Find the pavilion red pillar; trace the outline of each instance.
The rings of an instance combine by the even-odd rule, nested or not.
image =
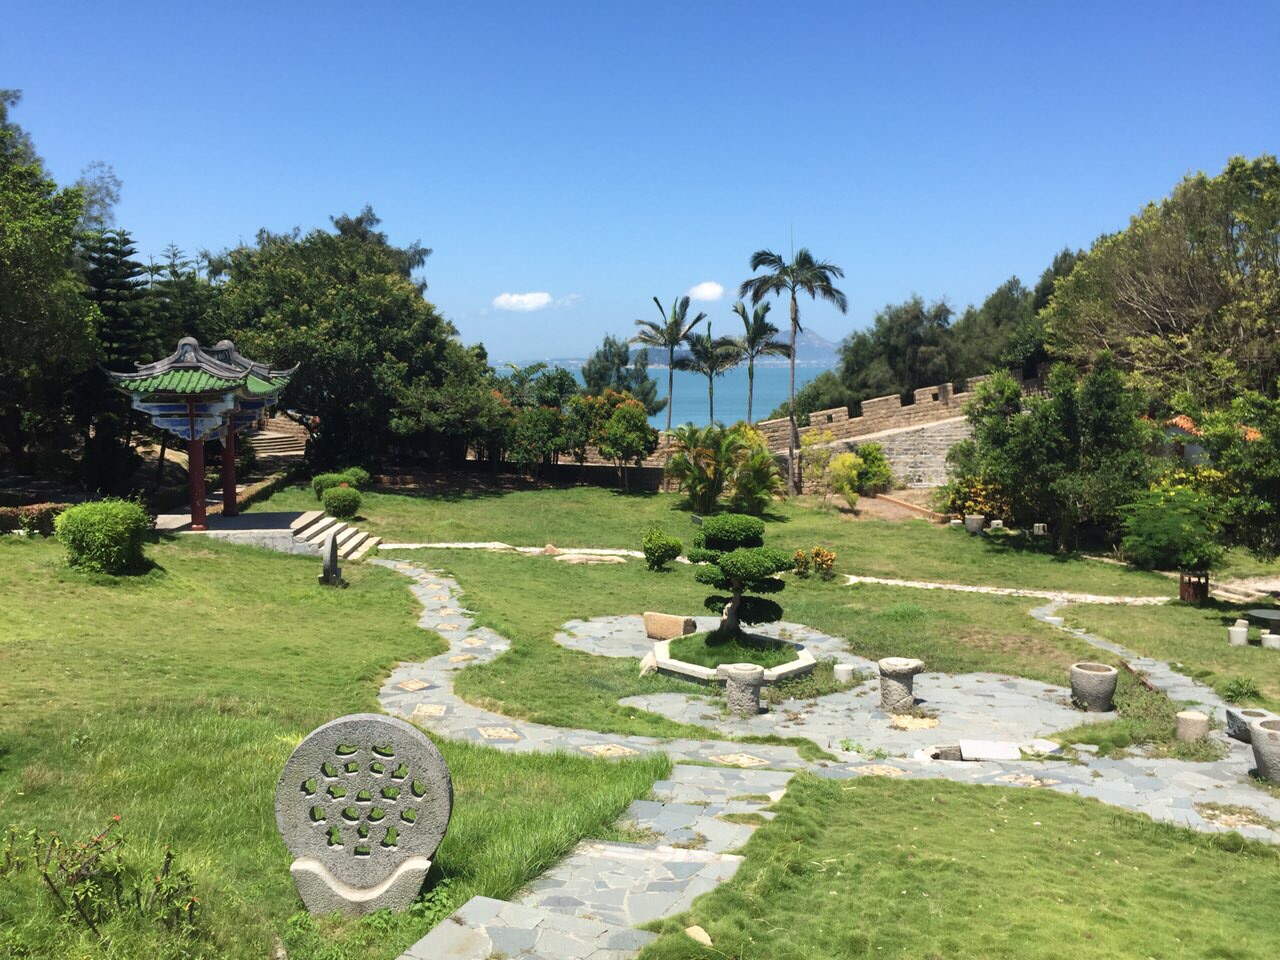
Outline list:
[[[222,516],[229,517],[238,515],[236,473],[236,438],[230,422],[227,427],[227,434],[223,444],[222,461],[223,504]]]
[[[191,528],[194,532],[207,530],[207,518],[205,500],[205,482],[204,441],[195,437],[195,403],[189,403],[188,407],[192,438],[189,442],[188,450],[189,456],[189,485],[191,520]]]

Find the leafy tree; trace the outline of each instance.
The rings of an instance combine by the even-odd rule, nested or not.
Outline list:
[[[986,298],[980,307],[969,306],[951,327],[948,338],[950,343],[948,362],[949,373],[956,376],[968,376],[993,370],[1004,361],[1011,339],[1030,321],[1034,294],[1015,276],[1005,282]]]
[[[691,298],[685,296],[675,299],[669,312],[665,311],[656,295],[653,299],[663,322],[635,320],[640,330],[630,343],[661,349],[666,349],[668,353],[668,363],[667,432],[671,430],[672,403],[675,362],[675,352],[690,336],[697,325],[707,316],[701,311],[691,322],[687,318]]]
[[[842,313],[847,313],[847,299],[844,293],[835,287],[832,281],[843,277],[843,269],[828,261],[817,261],[806,248],[801,248],[789,262],[779,255],[767,249],[757,251],[751,257],[750,268],[753,272],[764,271],[740,284],[739,297],[745,300],[749,294],[752,304],[758,304],[768,296],[790,294],[790,378],[788,398],[788,416],[790,423],[788,446],[788,494],[795,494],[798,482],[794,467],[799,438],[795,412],[795,349],[796,335],[800,331],[798,293],[805,293],[813,299],[822,299],[834,305]]]
[[[737,514],[724,514],[704,518],[688,555],[692,562],[703,565],[695,569],[694,576],[697,581],[728,592],[728,596],[717,594],[706,597],[706,609],[721,613],[720,631],[731,634],[740,632],[742,621],[750,624],[773,622],[781,619],[782,610],[778,603],[765,597],[747,594],[781,593],[786,583],[772,575],[792,567],[792,557],[780,549],[764,547],[764,522],[758,518]]]
[[[667,399],[657,400],[657,383],[647,374],[648,358],[647,350],[641,349],[633,355],[625,341],[606,335],[601,346],[588,357],[581,370],[586,394],[600,395],[609,390],[630,394],[641,402],[650,416],[660,412],[667,404]]]
[[[692,334],[686,341],[688,353],[675,360],[677,368],[706,376],[708,383],[709,409],[709,421],[714,424],[714,380],[742,362],[743,357],[739,342],[728,337],[712,338],[711,325],[708,321],[706,334]]]
[[[1234,157],[1217,177],[1196,174],[1179,183],[1168,198],[1143,208],[1122,232],[1100,238],[1055,288],[1043,316],[1051,350],[1081,366],[1092,365],[1103,352],[1112,352],[1133,383],[1159,402],[1188,394],[1203,406],[1222,406],[1244,388],[1275,396],[1280,368],[1280,340],[1275,333],[1280,304],[1280,165],[1274,156],[1262,155],[1254,160]]]
[[[927,304],[917,295],[903,303],[885,306],[876,316],[871,330],[853,335],[841,347],[841,379],[857,400],[894,394],[908,394],[918,388],[949,381],[951,373],[949,326],[952,312],[944,300]]]
[[[560,367],[554,367],[543,372],[537,379],[535,386],[535,396],[539,405],[562,410],[570,400],[580,392],[580,386],[572,372]]]
[[[74,269],[78,224],[83,207],[82,195],[78,189],[60,189],[46,174],[27,134],[9,119],[9,109],[21,99],[18,91],[0,91],[0,332],[0,445],[7,449],[9,461],[26,470],[41,454],[58,450],[65,435],[67,387],[73,377],[92,368],[100,356],[96,333],[100,317],[98,307],[81,296],[82,283]]]
[[[422,284],[410,275],[430,252],[416,244],[396,249],[375,229],[378,219],[367,208],[358,218],[334,217],[335,233],[317,229],[305,235],[260,233],[255,246],[232,250],[221,259],[229,276],[219,299],[221,314],[243,353],[273,364],[302,363],[283,398],[286,406],[320,419],[312,450],[321,464],[365,462],[385,451],[393,438],[393,426],[416,428],[415,415],[402,404],[415,393],[442,387],[449,373],[447,362],[460,356],[450,345],[456,331],[422,295]]]
[[[528,406],[517,410],[512,428],[507,458],[510,462],[530,472],[536,477],[540,474],[542,467],[550,463],[562,447],[563,417],[558,409],[540,406]]]
[[[1026,316],[1008,338],[1001,361],[1007,366],[1020,366],[1025,374],[1031,374],[1050,357],[1046,342],[1044,311],[1049,302],[1058,281],[1071,273],[1084,252],[1065,248],[1054,257],[1050,266],[1043,272],[1032,293],[1030,308]],[[988,371],[965,370],[962,375],[971,375]]]
[[[464,463],[468,450],[474,450],[478,459],[487,459],[496,469],[509,442],[515,415],[514,409],[501,393],[498,379],[488,365],[483,346],[465,347],[451,339],[444,343],[440,364],[441,378],[419,378],[400,389],[396,412],[390,424],[393,433],[429,451],[433,457],[458,464]]]
[[[658,431],[648,424],[646,411],[643,404],[633,398],[627,398],[616,407],[606,423],[601,433],[599,448],[602,455],[615,461],[625,490],[629,490],[629,476],[628,469],[630,465],[640,466],[645,458],[654,452],[658,443]]]
[[[1064,363],[1052,368],[1044,396],[1023,397],[1021,386],[1006,373],[997,373],[978,387],[966,413],[973,429],[973,442],[959,445],[948,456],[953,475],[960,484],[999,491],[1009,519],[1024,529],[1039,521],[1048,523],[1059,547],[1074,548],[1084,527],[1107,539],[1114,539],[1119,529],[1122,509],[1148,486],[1153,467],[1146,450],[1150,436],[1139,416],[1139,403],[1108,356],[1103,355],[1094,369],[1082,377]],[[958,499],[973,499],[962,490]]]
[[[745,303],[738,301],[732,308],[743,322],[744,334],[737,339],[740,354],[746,360],[748,367],[748,396],[747,425],[753,424],[752,411],[754,387],[754,366],[757,358],[767,356],[791,356],[791,347],[777,340],[778,328],[767,319],[771,304],[767,302],[757,304],[749,317]]]
[[[537,382],[547,367],[546,363],[538,362],[522,367],[509,362],[506,366],[512,371],[500,380],[500,388],[514,407],[521,408],[535,406],[538,402]]]
[[[1207,492],[1174,480],[1167,480],[1157,484],[1122,509],[1124,535],[1120,545],[1127,560],[1141,568],[1200,572],[1207,571],[1221,561],[1224,552],[1218,540],[1221,524],[1218,506]]]
[[[1247,391],[1223,409],[1203,417],[1203,443],[1212,458],[1213,467],[1221,476],[1214,489],[1221,508],[1227,542],[1246,547],[1261,558],[1269,560],[1280,555],[1280,401],[1255,391]]]
[[[763,436],[750,429],[750,437],[746,431],[739,431],[744,437],[741,451],[733,464],[731,480],[732,486],[730,508],[736,512],[754,516],[762,516],[775,498],[785,492],[785,486],[775,458],[769,450]]]

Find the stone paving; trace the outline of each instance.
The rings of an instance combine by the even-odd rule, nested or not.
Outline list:
[[[404,573],[424,609],[418,625],[436,632],[448,642],[448,651],[423,663],[399,665],[383,685],[379,699],[384,711],[408,718],[435,733],[511,751],[562,750],[618,758],[661,749],[677,762],[672,781],[656,784],[652,799],[634,802],[626,817],[658,839],[653,845],[584,844],[513,903],[475,897],[402,956],[402,960],[483,960],[496,955],[518,960],[620,960],[634,956],[652,936],[627,925],[684,910],[696,894],[731,876],[739,860],[731,853],[752,828],[723,818],[739,812],[770,816],[757,796],[780,797],[790,776],[799,769],[834,779],[871,775],[945,779],[1010,788],[1040,788],[1087,797],[1201,831],[1237,830],[1244,835],[1280,843],[1280,833],[1258,826],[1225,827],[1200,816],[1198,803],[1243,806],[1280,821],[1280,801],[1255,788],[1248,777],[1253,757],[1249,746],[1230,740],[1226,759],[1205,763],[1135,757],[1114,759],[1082,754],[1077,762],[1054,759],[972,762],[931,759],[927,745],[908,758],[884,756],[917,745],[956,742],[962,731],[991,739],[998,734],[1032,747],[1035,734],[1076,724],[1082,716],[1062,705],[1063,688],[995,675],[920,675],[916,694],[938,713],[945,729],[894,731],[865,699],[874,692],[874,680],[824,699],[805,720],[787,716],[789,703],[774,708],[780,716],[768,730],[823,740],[864,738],[858,753],[832,750],[837,760],[807,762],[791,747],[740,743],[714,737],[759,732],[760,717],[737,724],[697,698],[628,698],[673,716],[693,710],[712,736],[705,740],[664,740],[553,727],[510,718],[466,703],[453,693],[452,675],[470,664],[492,660],[510,647],[496,632],[478,626],[459,601],[461,590],[453,579],[409,563],[378,558],[370,562]],[[648,648],[635,634],[639,617],[568,623],[556,639],[567,647],[599,655],[634,657]],[[1211,692],[1158,661],[1139,658],[1105,640],[1070,631],[1095,645],[1131,659],[1175,699],[1192,699],[1219,714],[1224,705]],[[870,664],[845,652],[839,640],[795,624],[775,626],[810,647],[816,656],[832,656],[866,670]],[[1055,594],[1035,614],[1053,625],[1059,604],[1073,601],[1072,595]],[[986,721],[998,726],[979,729],[984,711],[1003,715]]]
[[[1035,598],[1066,602],[1120,605],[1164,605],[1173,598],[1165,596],[1124,596],[1076,593],[1059,591],[969,585],[939,582],[906,580],[866,576],[846,575],[846,585],[873,584],[916,589],[937,590],[1005,596]]]

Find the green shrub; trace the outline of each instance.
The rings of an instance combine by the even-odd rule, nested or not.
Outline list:
[[[836,552],[819,547],[814,547],[811,554],[814,572],[824,580],[828,581],[834,578],[834,567],[837,557]]]
[[[343,472],[328,472],[319,474],[313,477],[311,483],[317,501],[322,500],[325,491],[344,483],[351,486],[350,478]]]
[[[1255,700],[1260,697],[1260,691],[1252,677],[1231,678],[1225,685],[1223,692],[1223,698],[1232,704],[1239,704]]]
[[[895,485],[895,478],[881,444],[877,443],[867,443],[857,447],[857,455],[861,462],[857,477],[857,489],[859,493],[870,495],[890,491]]]
[[[707,596],[704,603],[708,609],[722,614],[721,629],[734,634],[740,629],[740,623],[765,623],[780,620],[783,611],[777,603],[764,597],[744,595],[750,593],[778,593],[786,586],[783,581],[770,575],[792,568],[793,558],[782,550],[763,547],[764,523],[758,518],[737,514],[726,514],[704,519],[695,541],[696,548],[688,552],[692,561],[708,564],[695,570],[694,580],[730,593]]]
[[[832,458],[828,470],[828,482],[831,490],[841,495],[846,501],[851,509],[856,507],[859,496],[859,479],[864,465],[861,456],[846,451]]]
[[[366,469],[359,467],[349,467],[340,472],[347,478],[348,485],[362,491],[367,490],[371,484],[372,479],[370,473]]]
[[[1211,497],[1203,491],[1173,482],[1163,482],[1139,495],[1135,501],[1122,508],[1124,536],[1121,543],[1124,556],[1134,565],[1147,569],[1204,570],[1219,564],[1224,551],[1217,540],[1221,527],[1219,510]]]
[[[0,507],[0,532],[11,532],[21,528],[20,519],[19,508],[15,507]]]
[[[809,555],[805,550],[801,549],[795,552],[792,559],[793,567],[793,571],[796,576],[803,579],[809,577],[811,566],[811,560]]]
[[[42,503],[18,507],[18,518],[21,529],[29,536],[37,535],[46,537],[54,535],[56,518],[71,506],[64,503]]]
[[[56,518],[57,539],[66,547],[69,565],[101,573],[118,574],[140,568],[144,562],[143,543],[150,526],[150,519],[142,507],[134,501],[108,499],[71,506]]]
[[[683,548],[683,542],[655,528],[646,532],[643,538],[642,545],[647,566],[650,571],[658,571],[664,569],[671,562],[681,555]]]
[[[336,518],[345,520],[354,517],[360,509],[362,499],[358,490],[348,485],[332,486],[324,492],[322,499],[325,512]]]

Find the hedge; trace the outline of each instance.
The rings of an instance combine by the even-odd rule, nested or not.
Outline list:
[[[713,550],[730,550],[740,547],[757,547],[763,544],[765,525],[763,519],[741,514],[729,513],[703,518],[697,546]]]
[[[325,512],[338,519],[350,519],[356,515],[361,505],[361,496],[358,490],[349,486],[336,486],[328,489],[324,492],[322,499]]]
[[[56,518],[57,539],[66,547],[69,565],[103,573],[118,574],[138,569],[144,564],[143,543],[151,525],[149,516],[139,504],[128,500],[107,499],[72,506]]]
[[[20,528],[29,536],[53,536],[55,529],[55,519],[72,505],[65,503],[41,503],[13,508],[3,508],[0,512],[0,530],[12,530]],[[16,525],[9,525],[16,519]]]
[[[350,467],[340,471],[327,472],[316,475],[311,482],[317,500],[321,500],[325,490],[345,484],[359,490],[366,490],[371,485],[371,474],[366,470],[359,467]]]

